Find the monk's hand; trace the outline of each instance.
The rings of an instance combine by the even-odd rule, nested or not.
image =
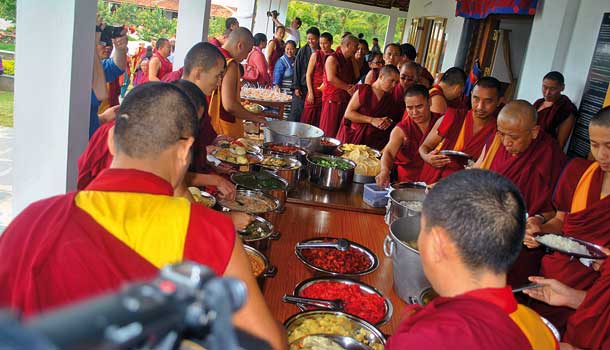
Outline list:
[[[376,184],[380,189],[384,189],[388,187],[390,183],[390,179],[389,172],[386,170],[382,169],[380,173],[375,177],[376,183]]]
[[[388,117],[385,117],[381,118],[371,118],[370,122],[369,123],[376,128],[381,130],[385,130],[390,126],[392,122],[391,119],[387,118]]]
[[[314,96],[313,92],[308,92],[306,98],[306,102],[309,104],[313,104],[314,102]]]
[[[346,91],[351,95],[353,95],[357,88],[355,85],[350,84],[349,86],[348,84],[348,89]]]
[[[535,235],[541,232],[541,227],[542,222],[541,218],[537,217],[529,217],[526,224],[526,229],[523,244],[527,246],[527,247],[531,249],[539,247],[540,243],[535,240]]]
[[[451,162],[450,158],[444,155],[440,155],[438,150],[433,150],[425,156],[424,160],[432,166],[436,168],[441,168],[447,165]]]
[[[254,217],[251,215],[247,213],[241,212],[229,212],[229,216],[230,216],[237,231],[242,231],[253,221]]]
[[[595,271],[599,271],[601,268],[601,267],[603,264],[607,259],[602,259],[604,260],[599,259],[601,260],[593,260],[592,266],[591,266]],[[600,247],[603,252],[607,255],[610,256],[610,249],[604,248],[605,247]]]
[[[220,192],[219,197],[226,199],[233,200],[235,197],[236,192],[236,188],[234,184],[230,181],[221,176],[217,176],[217,182],[215,185],[219,191]]]
[[[117,106],[110,107],[105,110],[105,111],[98,115],[100,123],[102,124],[108,122],[109,122],[115,119],[119,108],[120,108],[120,105],[115,105]]]
[[[571,288],[560,282],[554,279],[548,279],[538,276],[530,276],[529,280],[542,286],[543,287],[524,290],[523,293],[537,300],[539,300],[553,306],[566,306],[575,308],[581,303],[585,296],[580,294],[585,292]]]

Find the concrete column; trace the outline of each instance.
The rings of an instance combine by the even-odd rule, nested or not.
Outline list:
[[[397,10],[396,12],[391,14],[389,18],[388,26],[386,32],[385,38],[384,45],[386,45],[392,42],[393,40],[394,35],[398,18],[397,14],[398,12]]]
[[[189,49],[195,44],[201,41],[206,41],[208,36],[209,21],[210,17],[211,0],[181,0],[179,3],[179,13],[177,23],[176,48],[174,55],[173,69],[175,70],[183,66],[184,62],[184,58]]]
[[[97,0],[74,0],[52,1],[20,0],[17,7],[17,17],[19,41],[16,47],[16,68],[14,112],[15,119],[14,206],[13,215],[17,215],[21,210],[33,201],[75,189],[77,173],[77,160],[88,142],[88,134],[96,10]],[[42,38],[54,38],[49,41]],[[42,52],[48,53],[41,57]]]

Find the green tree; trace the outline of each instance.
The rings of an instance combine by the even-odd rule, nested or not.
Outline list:
[[[15,22],[16,18],[16,0],[0,0],[0,17]]]
[[[115,7],[113,12],[109,5],[102,0],[98,0],[98,13],[105,23],[112,25],[126,25],[130,27],[136,27],[141,39],[147,41],[163,37],[168,38],[175,36],[177,23],[176,19],[169,19],[162,10],[157,7],[151,9],[139,7],[132,3],[125,3]]]

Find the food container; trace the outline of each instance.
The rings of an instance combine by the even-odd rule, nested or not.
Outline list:
[[[255,249],[249,246],[244,245],[245,250],[248,257],[250,261],[252,269],[260,289],[263,290],[264,282],[266,278],[271,278],[275,276],[277,272],[277,268],[271,264],[267,257],[262,253]]]
[[[263,192],[250,190],[237,190],[236,195],[236,200],[232,201],[223,199],[219,199],[218,202],[223,211],[235,211],[246,212],[252,214],[261,214],[264,218],[268,219],[268,216],[278,209],[280,205],[279,200],[264,194]],[[239,204],[237,201],[241,202],[243,204]]]
[[[337,149],[341,144],[341,143],[342,142],[335,138],[325,136],[321,138],[320,142],[320,146],[318,151],[321,153],[330,155],[334,155]]]
[[[196,203],[202,204],[203,205],[209,208],[213,208],[216,204],[216,198],[208,192],[201,190],[197,187],[191,186],[192,187],[188,187],[188,189]]]
[[[388,189],[381,189],[374,183],[364,185],[363,197],[363,201],[370,206],[375,207],[381,208],[386,206],[388,201]]]
[[[389,226],[394,220],[407,216],[421,216],[421,210],[417,210],[416,206],[421,206],[426,194],[426,189],[418,188],[403,188],[390,191],[385,220]]]
[[[249,235],[246,231],[248,227],[242,231],[238,231],[242,240],[245,244],[254,248],[262,252],[266,251],[270,244],[270,240],[277,240],[281,237],[279,232],[275,232],[272,223],[260,216],[256,216],[251,224],[256,224],[265,227],[265,232],[261,234],[257,235]]]
[[[300,146],[301,147],[309,151],[315,151],[319,148],[320,140],[324,134],[322,130],[314,126],[305,123],[286,121],[276,120],[268,123],[267,127],[265,130],[265,142],[282,143]]]
[[[430,288],[425,288],[420,294],[420,295],[419,299],[415,300],[415,299],[411,302],[414,303],[418,303],[422,305],[422,306],[426,306],[428,304],[433,300],[439,296],[434,289]]]
[[[333,270],[330,270],[315,264],[308,259],[303,253],[303,249],[299,249],[295,247],[295,253],[301,262],[314,271],[323,274],[337,276],[342,276],[359,277],[373,272],[379,265],[378,259],[373,252],[364,246],[354,242],[348,241],[350,244],[350,250],[354,249],[359,256],[362,255],[368,260],[368,267],[356,272],[338,272],[337,269]],[[337,261],[343,262],[346,259],[340,257],[347,252],[340,252],[339,250],[332,248],[307,248],[307,250],[320,249],[335,255],[338,256]],[[330,241],[336,240],[338,238],[328,237],[318,237],[305,240],[299,243]]]
[[[297,296],[302,296],[302,291],[308,287],[321,282],[331,282],[340,283],[348,285],[357,285],[363,293],[370,294],[374,294],[384,299],[385,309],[383,318],[378,322],[373,324],[380,326],[388,322],[391,318],[393,311],[393,307],[389,299],[382,294],[379,290],[367,284],[362,282],[344,278],[332,277],[314,277],[300,282],[294,289],[293,294]],[[298,303],[297,305],[302,311],[306,311],[307,307]]]
[[[370,176],[358,174],[354,174],[353,181],[353,182],[358,183],[364,184],[375,183],[376,181],[375,176]]]
[[[284,179],[276,175],[266,171],[252,171],[247,173],[235,173],[231,175],[231,180],[238,185],[238,187],[262,192],[278,200],[279,202],[278,210],[282,211],[286,202],[287,198],[288,182]],[[266,186],[265,182],[271,182],[281,184],[276,186]]]
[[[420,230],[420,216],[407,216],[396,220],[390,226],[390,233],[386,236],[383,246],[384,254],[388,257],[392,257],[393,265],[394,289],[401,299],[409,303],[422,303],[421,297],[424,290],[431,287],[424,273],[419,252],[406,242],[416,242],[418,238]]]
[[[299,171],[299,180],[305,179],[307,176],[307,161],[306,157],[307,155],[307,151],[299,146],[280,143],[267,142],[262,145],[264,155],[270,155],[275,154],[295,157],[295,158],[301,162],[302,166]],[[292,148],[286,150],[278,149],[278,147],[287,147]]]
[[[287,184],[287,189],[289,190],[297,186],[300,178],[300,170],[302,167],[302,163],[294,157],[282,155],[275,155],[274,154],[265,156],[265,160],[268,157],[280,159],[286,162],[286,166],[282,167],[276,167],[272,165],[268,165],[260,163],[255,166],[254,169],[263,169],[286,180]]]
[[[289,344],[290,344],[308,335],[315,334],[332,334],[350,337],[375,349],[382,349],[385,345],[386,339],[380,331],[368,322],[354,316],[338,311],[312,310],[299,313],[292,316],[283,323],[287,331]],[[305,328],[307,323],[321,319],[321,325],[311,330],[316,333],[309,332],[309,329]]]
[[[307,156],[309,176],[309,181],[313,184],[322,188],[330,190],[344,190],[352,183],[356,164],[352,161],[347,159],[335,156],[318,154],[311,154]],[[345,170],[342,170],[338,168],[325,167],[314,163],[314,160],[322,158],[333,161],[341,161],[349,164],[349,169]]]

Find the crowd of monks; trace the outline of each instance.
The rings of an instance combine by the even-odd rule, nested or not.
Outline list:
[[[357,83],[360,62],[354,59],[360,41],[349,33],[333,51],[331,35],[307,42],[313,49],[306,68],[307,91],[301,121],[320,127],[327,135],[348,143],[364,144],[382,150],[382,168],[375,181],[384,188],[394,181],[421,181],[433,186],[424,202],[419,247],[425,274],[440,297],[424,308],[408,306],[401,324],[388,340],[388,349],[573,349],[610,349],[610,265],[599,260],[588,265],[559,253],[546,254],[533,237],[541,232],[558,232],[610,248],[610,108],[606,107],[594,116],[589,124],[590,159],[568,158],[564,152],[577,116],[576,108],[562,92],[565,84],[559,71],[548,73],[542,80],[543,98],[533,103],[524,100],[504,101],[502,84],[493,77],[481,77],[470,91],[464,91],[467,75],[461,68],[449,68],[437,82],[415,60],[416,53],[411,45],[388,44],[382,54],[373,54],[362,83]],[[234,324],[266,340],[275,349],[287,348],[286,335],[278,321],[273,318],[254,279],[244,249],[235,232],[253,220],[248,214],[216,212],[194,203],[187,186],[214,187],[221,197],[233,198],[236,188],[224,175],[228,169],[209,165],[206,158],[217,137],[243,137],[243,120],[264,124],[266,119],[245,109],[240,102],[240,64],[253,48],[253,35],[248,29],[239,26],[228,33],[220,48],[204,41],[193,46],[186,56],[178,82],[150,82],[134,88],[124,99],[114,120],[97,129],[79,161],[78,191],[35,202],[16,217],[0,238],[0,304],[21,311],[25,317],[116,289],[126,282],[153,277],[161,266],[186,259],[208,265],[219,275],[238,277],[248,285],[248,301],[235,315]],[[542,287],[528,290],[516,298],[510,288],[536,282]],[[547,318],[562,334],[561,345],[538,315]],[[441,151],[461,151],[473,159],[466,163]]]

